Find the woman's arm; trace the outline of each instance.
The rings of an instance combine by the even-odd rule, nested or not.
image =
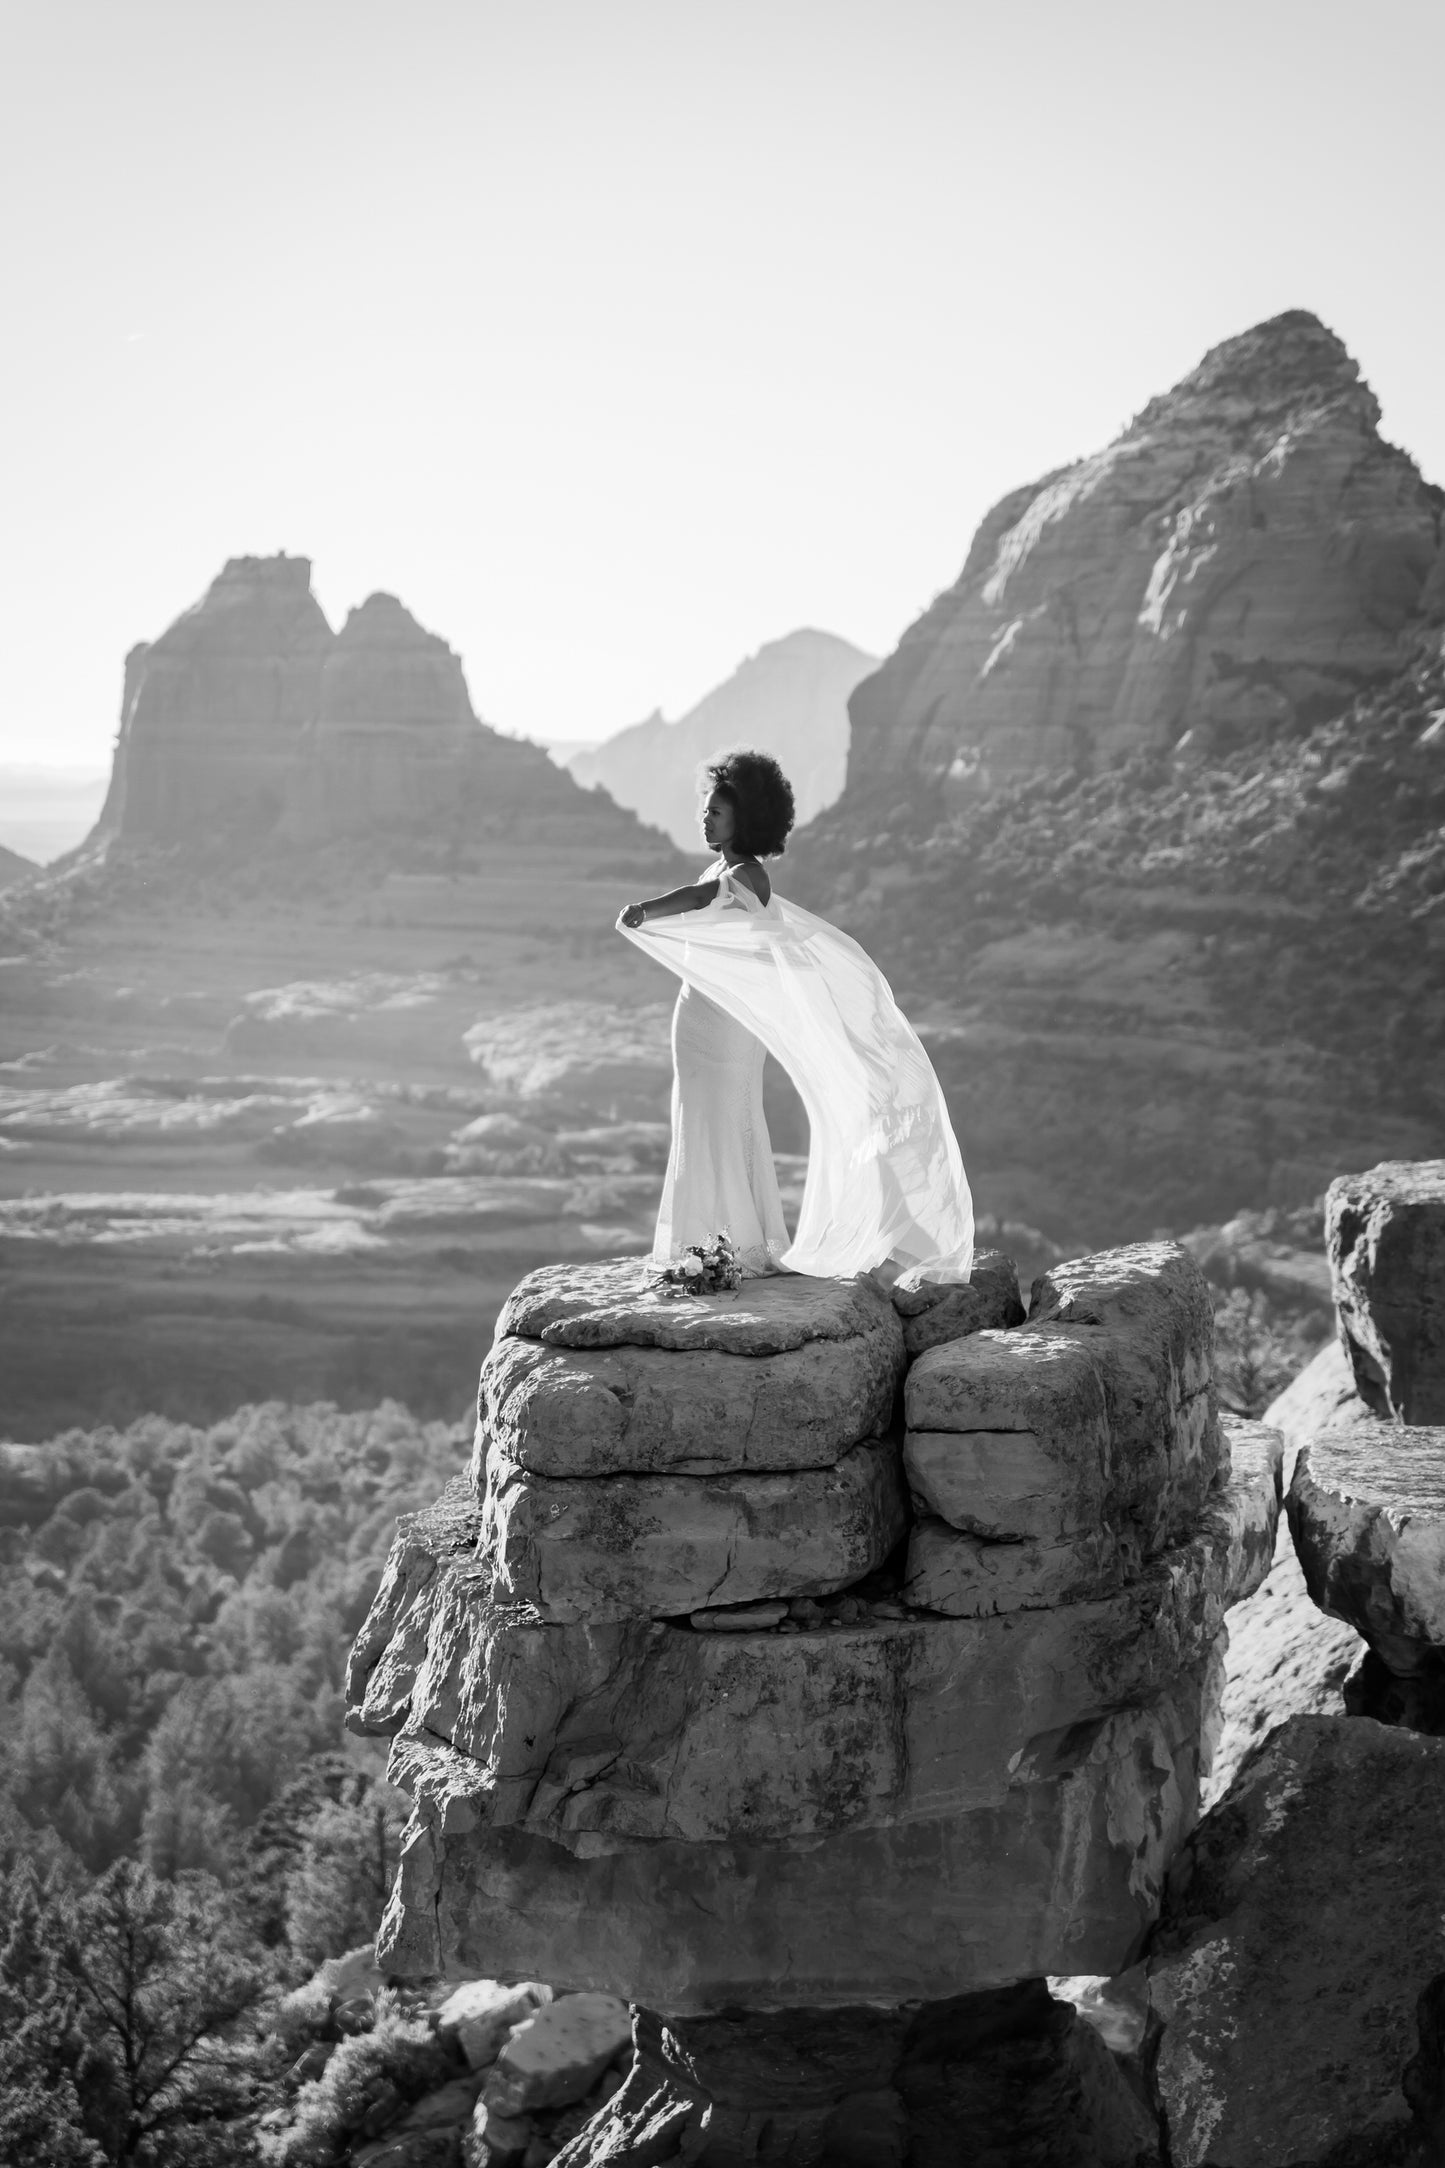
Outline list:
[[[714,879],[697,884],[685,886],[657,897],[627,905],[620,914],[620,923],[633,928],[642,925],[649,919],[705,908],[717,896],[719,883]]]

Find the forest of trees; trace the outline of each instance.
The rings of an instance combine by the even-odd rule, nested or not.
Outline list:
[[[394,1403],[359,1414],[267,1403],[203,1430],[149,1417],[122,1431],[70,1432],[41,1446],[0,1446],[0,1939],[0,2162],[210,2164],[254,2158],[255,2127],[290,2056],[274,2022],[278,1997],[331,1955],[373,1937],[391,1880],[405,1801],[385,1784],[383,1753],[341,1729],[346,1652],[375,1591],[398,1513],[426,1504],[466,1460],[465,1431],[416,1421]]]

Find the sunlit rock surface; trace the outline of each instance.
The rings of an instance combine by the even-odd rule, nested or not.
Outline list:
[[[486,1969],[614,1992],[668,2012],[935,1998],[1049,1973],[1120,1970],[1155,1914],[1169,1860],[1194,1820],[1216,1728],[1223,1613],[1268,1571],[1278,1507],[1279,1440],[1254,1426],[1234,1426],[1231,1459],[1209,1404],[1209,1302],[1188,1255],[1168,1246],[1084,1260],[1041,1291],[1042,1330],[1085,1335],[1100,1364],[1079,1450],[1106,1424],[1123,1460],[1162,1424],[1163,1459],[1181,1478],[1172,1502],[1146,1483],[1148,1540],[1122,1547],[1127,1564],[1095,1601],[1038,1600],[998,1617],[950,1617],[919,1601],[904,1575],[902,1440],[887,1425],[906,1359],[893,1304],[872,1282],[750,1281],[737,1296],[659,1300],[634,1264],[533,1274],[504,1308],[484,1388],[474,1471],[404,1528],[352,1661],[349,1722],[395,1738],[393,1768],[417,1803],[383,1940],[396,1970]],[[796,1369],[789,1374],[797,1437],[774,1415],[760,1465],[749,1442],[770,1369],[810,1358],[821,1381],[882,1350],[886,1393],[814,1398]],[[636,1394],[623,1371],[599,1390],[596,1367],[624,1358],[649,1368],[646,1476],[619,1471]],[[542,1475],[516,1384],[565,1363]],[[713,1389],[725,1364],[762,1382],[745,1403]],[[966,1339],[934,1347],[917,1366],[942,1364]],[[589,1411],[609,1444],[591,1454]]]
[[[1361,1719],[1299,1716],[1273,1735],[1197,1832],[1175,1870],[1150,1965],[1150,2003],[1163,2030],[1154,2070],[1173,2168],[1280,2168],[1280,2163],[1397,2162],[1422,2167],[1438,2159],[1442,2072],[1439,2023],[1441,1859],[1445,1852],[1445,1742]]]
[[[1445,1159],[1383,1163],[1362,1174],[1338,1178],[1327,1196],[1327,1245],[1339,1328],[1359,1393],[1378,1414],[1411,1425],[1445,1425]]]
[[[955,1615],[980,1615],[1095,1596],[1130,1579],[1164,1544],[1190,1526],[1228,1456],[1213,1403],[1213,1313],[1199,1268],[1177,1245],[1142,1245],[1056,1267],[1037,1282],[1031,1320],[1019,1330],[986,1330],[926,1351],[911,1365],[906,1390],[905,1468],[920,1519],[910,1542],[907,1576],[909,1600]]]
[[[1440,547],[1438,502],[1410,458],[1378,435],[1379,405],[1340,340],[1307,311],[1291,311],[1215,347],[1189,376],[1149,405],[1108,448],[1006,496],[981,524],[960,578],[907,633],[894,655],[853,694],[849,788],[899,764],[986,783],[1174,742],[1185,728],[1228,744],[1278,724],[1308,722],[1396,664],[1400,631],[1416,613]]]

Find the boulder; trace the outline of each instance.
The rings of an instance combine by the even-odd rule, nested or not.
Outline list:
[[[817,1280],[797,1272],[746,1282],[733,1294],[669,1297],[660,1293],[646,1259],[625,1258],[604,1265],[550,1267],[525,1278],[503,1306],[492,1350],[482,1368],[475,1476],[480,1488],[486,1454],[494,1448],[539,1476],[704,1475],[751,1469],[827,1468],[851,1446],[887,1428],[904,1365],[902,1326],[890,1300],[869,1280]]]
[[[1023,1323],[1026,1314],[1019,1292],[1017,1269],[1012,1259],[998,1251],[976,1250],[968,1283],[960,1286],[926,1281],[915,1287],[893,1289],[893,1302],[904,1322],[904,1338],[907,1355],[912,1359],[929,1347],[985,1329],[1012,1327]]]
[[[877,1439],[850,1446],[831,1467],[782,1473],[580,1477],[550,1481],[497,1454],[490,1458],[482,1530],[498,1602],[532,1604],[549,1622],[599,1624],[635,1617],[663,1617],[768,1598],[825,1594],[845,1587],[882,1565],[905,1530],[906,1512],[897,1444]]]
[[[910,1368],[905,1391],[905,1472],[922,1521],[910,1543],[907,1583],[910,1601],[963,1616],[1070,1601],[1120,1585],[1193,1519],[1226,1457],[1212,1389],[1213,1313],[1200,1269],[1178,1245],[1140,1245],[1053,1268],[1036,1285],[1033,1317],[1020,1330],[983,1332],[927,1350]]]
[[[479,1483],[487,1454],[494,1448],[537,1476],[566,1478],[661,1473],[699,1475],[828,1467],[859,1440],[888,1428],[902,1366],[901,1333],[890,1309],[888,1324],[840,1343],[821,1341],[761,1357],[700,1348],[681,1357],[664,1349],[627,1347],[578,1352],[512,1336],[497,1340],[483,1367],[474,1473]]]
[[[1391,1675],[1445,1674],[1445,1428],[1409,1428],[1379,1421],[1325,1434],[1310,1441],[1299,1453],[1288,1497],[1289,1523],[1310,1595],[1321,1609],[1355,1627]]]
[[[488,1978],[464,1982],[442,2003],[436,2014],[436,2027],[441,2036],[454,2038],[472,2072],[489,2070],[511,2031],[552,1999],[551,1987],[537,1981],[508,1984]]]
[[[1361,1175],[1341,1177],[1330,1186],[1326,1203],[1326,1238],[1339,1328],[1360,1395],[1378,1415],[1416,1426],[1445,1425],[1445,1159],[1411,1162],[1384,1162]]]
[[[1276,2168],[1282,2163],[1428,2162],[1429,2075],[1421,2040],[1421,2003],[1441,1974],[1442,1859],[1445,1855],[1445,1743],[1360,1719],[1300,1716],[1274,1732],[1192,1838],[1176,1868],[1150,1960],[1150,2004],[1158,2031],[1155,2077],[1173,2168]]]
[[[597,1992],[562,1995],[519,2025],[505,2043],[487,2080],[482,2097],[489,2111],[507,2117],[528,2115],[578,2102],[590,2091],[606,2066],[631,2045],[631,2020],[627,2003],[614,1996]]]

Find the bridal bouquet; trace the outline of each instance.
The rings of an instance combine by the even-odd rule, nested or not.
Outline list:
[[[674,1299],[687,1295],[697,1296],[736,1290],[741,1286],[743,1278],[737,1248],[724,1228],[707,1241],[685,1250],[677,1262],[662,1269],[655,1282],[662,1294]]]

